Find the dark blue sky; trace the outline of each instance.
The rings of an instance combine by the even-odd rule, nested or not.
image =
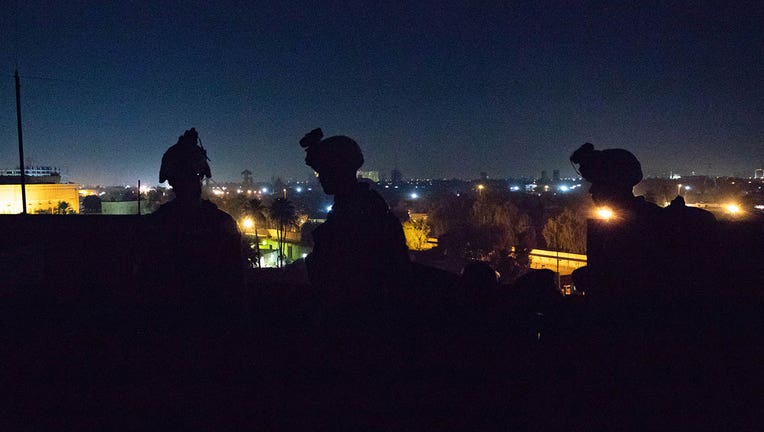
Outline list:
[[[264,180],[274,175],[300,180],[312,176],[297,140],[319,125],[328,134],[345,134],[357,139],[366,156],[365,169],[391,170],[397,160],[405,176],[477,178],[481,170],[493,177],[538,175],[542,169],[574,173],[566,158],[585,140],[600,148],[623,147],[635,152],[648,175],[675,173],[747,174],[764,164],[764,7],[761,2],[703,4],[679,2],[615,6],[605,2],[381,2],[357,3],[229,2],[50,2],[20,1],[0,17],[0,63],[4,84],[0,86],[0,165],[10,167],[18,164],[13,75],[16,60],[22,76],[25,152],[34,164],[60,165],[70,181],[101,184],[156,183],[161,155],[185,129],[195,125],[209,153],[215,181],[236,180],[245,167]]]

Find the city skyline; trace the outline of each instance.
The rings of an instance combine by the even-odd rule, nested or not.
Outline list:
[[[0,37],[7,42],[0,48],[3,82],[0,86],[0,164],[4,169],[18,166],[13,72],[17,65],[21,76],[25,153],[34,165],[60,166],[66,179],[84,184],[157,184],[160,157],[185,129],[196,127],[210,156],[213,177],[217,182],[237,181],[245,168],[261,181],[280,175],[285,180],[304,180],[313,176],[297,140],[314,127],[322,127],[327,135],[342,134],[356,138],[365,154],[365,170],[389,171],[397,167],[409,178],[478,178],[482,171],[494,178],[530,176],[559,168],[561,176],[574,175],[567,156],[586,140],[601,148],[625,147],[640,159],[645,174],[751,175],[764,162],[764,92],[760,84],[764,63],[758,49],[764,41],[757,18],[762,12],[761,4],[662,5],[654,8],[589,4],[566,8],[554,3],[478,6],[456,3],[405,5],[328,4],[314,8],[292,2],[256,5],[220,2],[213,5],[172,2],[99,5],[28,2],[0,18]]]

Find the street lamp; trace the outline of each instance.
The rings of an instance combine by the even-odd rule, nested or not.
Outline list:
[[[732,215],[736,215],[741,214],[742,210],[739,205],[738,205],[734,203],[729,203],[724,206],[726,212]]]
[[[610,208],[606,207],[601,207],[597,209],[596,209],[595,213],[598,219],[604,220],[606,221],[611,219],[614,215],[614,213]]]

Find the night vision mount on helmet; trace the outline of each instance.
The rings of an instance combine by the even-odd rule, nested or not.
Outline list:
[[[352,139],[346,136],[333,136],[322,140],[324,135],[320,128],[316,128],[307,134],[300,140],[300,144],[306,151],[305,163],[317,171],[325,169],[346,169],[356,171],[363,165],[364,161],[361,150],[357,143]]]

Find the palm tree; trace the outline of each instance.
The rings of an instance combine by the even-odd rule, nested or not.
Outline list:
[[[65,201],[58,201],[57,206],[53,209],[53,213],[56,214],[62,214],[62,215],[75,213],[74,212],[69,203]]]
[[[259,267],[260,263],[259,238],[257,228],[259,221],[265,220],[267,209],[260,198],[253,198],[247,202],[246,211],[253,220],[255,236],[256,253],[257,261],[256,266]]]
[[[281,198],[281,197],[274,200],[268,210],[270,218],[278,223],[278,242],[279,266],[283,268],[284,262],[283,247],[286,228],[295,224],[297,220],[296,210],[293,204],[285,198]]]

